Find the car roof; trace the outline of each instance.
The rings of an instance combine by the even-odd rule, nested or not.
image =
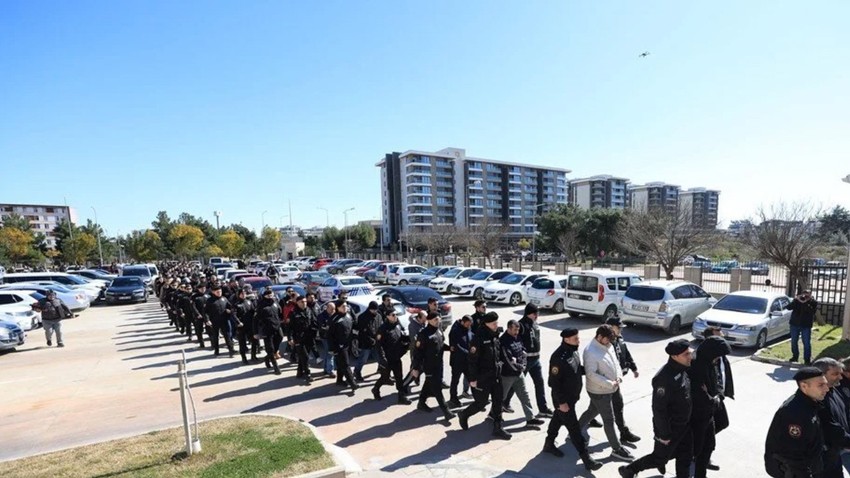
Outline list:
[[[566,275],[549,275],[547,276],[540,277],[534,281],[544,279],[555,281],[566,279],[570,276]]]
[[[336,278],[340,280],[345,279],[363,279],[362,277],[354,275],[350,275],[346,276],[337,276]]]
[[[783,293],[767,291],[749,290],[744,291],[736,291],[726,295],[753,297],[772,299],[783,297],[789,298]]]
[[[382,300],[382,296],[375,294],[369,295],[362,295],[350,296],[347,300],[348,302],[352,302],[358,305],[362,305],[363,307],[367,307],[370,302],[374,301],[380,304]],[[400,304],[400,302],[396,300],[391,298],[391,303],[396,304]]]
[[[677,287],[683,285],[696,285],[691,282],[682,280],[674,280],[654,279],[645,281],[632,285],[632,287],[652,287],[650,286],[665,288],[672,288]]]
[[[635,273],[621,271],[617,271],[608,269],[595,269],[593,270],[585,270],[579,271],[569,272],[569,275],[577,275],[594,276],[598,276],[607,278],[612,277],[620,277],[624,276],[635,277],[639,277],[639,275]]]

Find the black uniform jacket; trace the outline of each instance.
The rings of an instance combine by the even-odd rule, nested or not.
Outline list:
[[[394,324],[386,320],[380,327],[378,331],[377,337],[381,352],[384,358],[389,362],[395,362],[401,359],[408,349],[410,339],[403,327],[397,320]]]
[[[687,368],[671,359],[666,363],[652,379],[653,396],[652,400],[653,426],[655,437],[661,440],[671,440],[685,431],[689,422],[692,410],[692,404],[689,378],[687,372]]]
[[[414,345],[412,361],[412,368],[423,372],[428,375],[437,376],[442,376],[443,368],[443,352],[449,350],[449,346],[444,341],[444,336],[438,327],[434,327],[429,324],[420,331],[417,336]]]
[[[577,347],[563,343],[553,353],[550,358],[550,362],[548,383],[552,390],[554,405],[567,404],[572,408],[579,399],[583,386],[582,377],[584,373]]]
[[[468,358],[470,343],[471,343],[469,330],[462,325],[460,318],[452,324],[449,333],[450,355],[450,365],[453,369],[456,368],[466,371],[468,367]]]
[[[476,332],[472,340],[470,347],[468,376],[467,377],[470,382],[477,381],[477,388],[484,390],[489,390],[495,383],[500,382],[501,370],[501,347],[496,332],[490,330],[486,325],[482,324]]]
[[[795,471],[794,476],[810,477],[822,471],[823,467],[824,436],[819,414],[822,405],[808,397],[798,390],[795,394],[784,402],[776,412],[769,428],[766,440],[764,457],[766,470],[769,475],[775,477],[786,477],[785,471]]]

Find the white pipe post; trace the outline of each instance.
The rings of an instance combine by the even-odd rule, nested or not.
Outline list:
[[[181,407],[183,422],[184,432],[186,443],[186,452],[187,456],[191,456],[193,454],[191,433],[189,421],[187,394],[186,360],[185,355],[185,351],[181,351],[182,356],[178,363],[178,372],[180,391]]]

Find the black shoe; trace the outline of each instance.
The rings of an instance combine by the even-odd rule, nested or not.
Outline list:
[[[432,412],[432,408],[426,404],[421,402],[417,405],[417,410],[419,410],[425,412]]]
[[[311,376],[310,375],[306,375],[304,378],[307,385],[308,385],[312,384],[313,380]]]
[[[354,392],[361,387],[355,383],[353,384],[351,384],[350,388],[351,392]]]
[[[444,382],[441,383],[442,389],[449,389],[450,387],[450,385]]]
[[[560,458],[564,456],[564,453],[556,446],[555,446],[554,442],[546,441],[542,450],[544,453],[548,453]]]
[[[402,395],[398,397],[398,404],[405,405],[411,405],[412,403],[408,398]]]
[[[587,453],[581,455],[581,459],[585,468],[589,471],[593,471],[597,470],[602,467],[602,463],[595,460]]]
[[[51,341],[47,341],[47,346],[52,346],[52,342]]]
[[[549,418],[553,417],[553,411],[547,408],[541,408],[537,416],[539,418]]]
[[[271,369],[272,367],[272,365],[269,357],[266,357],[265,362],[265,367]]]
[[[505,413],[514,413],[514,410],[508,406],[503,406],[502,408],[502,412]]]
[[[622,447],[613,450],[610,457],[617,459],[630,462],[634,460],[634,457],[629,451]]]
[[[709,462],[706,466],[706,470],[717,471],[721,470],[719,469],[721,468],[717,465],[711,462]]]
[[[460,396],[460,398],[467,399],[472,399],[473,397],[470,393],[466,392],[463,392]]]
[[[242,363],[245,365],[249,365],[249,362],[247,358],[243,356],[242,359]]]
[[[618,468],[618,471],[621,477],[626,478],[634,478],[637,474],[634,472],[626,466],[622,466]]]
[[[275,369],[274,374],[277,375],[281,375],[282,373],[279,369]]]
[[[640,441],[640,437],[632,433],[628,428],[624,428],[620,435],[620,440],[624,442],[633,443]]]
[[[382,398],[378,389],[373,388],[372,391],[373,396],[376,401],[380,401],[381,399]]]
[[[458,399],[454,398],[455,399],[452,399],[447,402],[447,406],[451,408],[460,408],[462,405]]]
[[[456,414],[447,409],[446,409],[444,410],[443,411],[443,416],[446,421],[450,421],[451,419],[456,417]]]
[[[57,345],[57,347],[61,347],[60,348],[65,346],[64,343],[60,342]]]
[[[464,411],[460,411],[458,415],[459,424],[463,430],[468,430],[469,427],[468,422],[468,417]]]
[[[604,426],[595,418],[591,420],[588,425],[589,428],[601,428]]]
[[[356,382],[360,383],[365,382],[365,379],[359,374],[353,376]]]
[[[543,420],[536,418],[532,418],[526,422],[527,426],[539,426],[544,424],[545,423]]]
[[[789,362],[794,363],[798,362],[798,357],[793,357],[789,359]]]
[[[510,440],[512,437],[512,435],[506,431],[500,426],[495,426],[492,435],[497,438],[505,440]]]

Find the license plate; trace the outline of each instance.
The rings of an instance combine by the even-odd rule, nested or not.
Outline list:
[[[129,300],[132,298],[130,297],[119,297],[119,300]]]
[[[643,311],[645,312],[650,310],[648,305],[632,304],[631,307],[632,310]]]
[[[484,295],[485,299],[491,300],[496,298],[496,296],[492,295]]]
[[[535,305],[538,305],[542,302],[538,299],[531,299],[531,303]]]

